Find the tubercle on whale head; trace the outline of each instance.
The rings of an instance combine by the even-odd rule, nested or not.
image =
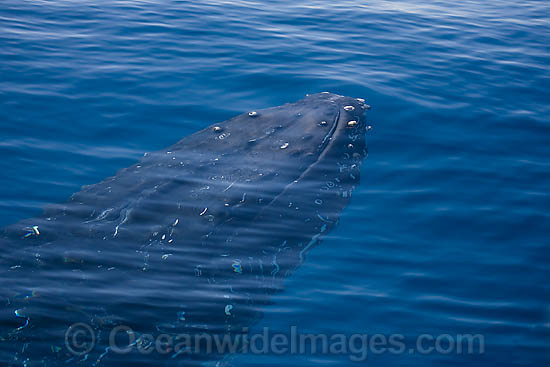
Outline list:
[[[307,96],[305,100],[311,100],[320,103],[326,103],[335,105],[338,109],[338,118],[332,132],[328,138],[327,146],[331,144],[330,149],[342,155],[347,159],[355,157],[356,163],[360,164],[366,153],[366,148],[365,133],[371,128],[367,126],[365,112],[371,107],[365,103],[365,100],[361,98],[352,98],[326,92],[316,94]]]
[[[305,162],[317,159],[336,136],[341,134],[352,135],[356,139],[366,131],[365,112],[368,107],[361,98],[346,97],[329,93],[317,93],[296,102],[276,107],[249,111],[223,122],[215,124],[195,134],[195,149],[191,152],[203,157],[216,156],[222,157],[235,152],[244,159],[266,163],[288,159],[298,165]],[[172,150],[177,151],[180,144],[176,144]],[[346,144],[356,145],[353,141]],[[187,142],[188,138],[181,142]]]
[[[225,144],[231,144],[231,138],[223,140],[231,135],[238,138],[237,143],[248,136],[249,148],[264,152],[270,151],[274,152],[283,150],[288,155],[320,155],[335,135],[344,134],[363,134],[366,128],[365,111],[368,107],[361,98],[346,97],[329,93],[314,94],[296,102],[277,107],[247,112],[229,121],[227,126],[215,126],[210,129],[214,134],[221,133],[218,137]]]
[[[364,98],[353,98],[327,92],[321,92],[323,93],[312,94],[308,94],[303,101],[307,102],[329,104],[336,105],[339,109],[340,118],[343,120],[348,119],[347,122],[354,121],[357,123],[340,125],[343,127],[355,127],[364,129],[366,128],[364,116],[365,116],[365,111],[370,109],[370,106],[366,104]]]

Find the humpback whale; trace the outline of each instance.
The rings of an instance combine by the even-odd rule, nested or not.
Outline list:
[[[337,224],[339,216],[359,182],[360,167],[366,155],[365,130],[365,110],[369,108],[364,100],[323,92],[283,106],[247,112],[199,131],[160,151],[147,154],[137,163],[96,184],[84,187],[66,202],[48,206],[40,216],[23,220],[0,231],[0,364],[11,366],[107,366],[196,365],[224,359],[224,352],[179,349],[172,344],[161,353],[144,353],[158,335],[231,335],[239,333],[259,320],[272,295],[282,290],[283,282],[305,259],[305,255]],[[112,329],[120,326],[123,332],[113,337]],[[84,327],[78,335],[76,326]]]

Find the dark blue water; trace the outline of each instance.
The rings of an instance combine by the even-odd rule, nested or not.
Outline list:
[[[366,117],[373,128],[368,134],[369,156],[362,168],[361,183],[338,226],[308,257],[254,328],[286,333],[293,324],[302,332],[317,334],[402,334],[408,343],[404,353],[369,353],[366,363],[372,366],[409,365],[549,366],[550,360],[550,201],[548,189],[550,182],[550,94],[550,7],[544,1],[442,2],[375,1],[370,3],[305,1],[240,2],[132,1],[104,2],[4,0],[0,5],[0,220],[2,226],[39,214],[44,204],[64,201],[84,184],[96,183],[135,162],[144,152],[158,150],[199,129],[245,111],[296,101],[307,93],[327,91],[366,99],[373,107]],[[408,353],[420,334],[482,334],[485,346],[482,353]],[[235,365],[362,365],[345,354],[270,354],[240,354],[230,362]]]

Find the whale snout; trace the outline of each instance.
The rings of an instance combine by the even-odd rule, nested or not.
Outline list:
[[[347,158],[356,155],[363,157],[366,153],[365,133],[368,128],[365,113],[371,107],[366,104],[364,99],[343,96],[326,92],[306,96],[304,101],[312,106],[321,106],[326,109],[334,109],[337,116],[332,124],[330,124],[330,130],[325,138],[323,150],[329,151],[333,154],[341,155]]]

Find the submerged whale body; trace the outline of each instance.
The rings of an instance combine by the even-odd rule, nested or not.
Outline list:
[[[167,149],[145,155],[142,160],[97,184],[85,187],[65,203],[48,207],[40,217],[24,220],[3,230],[0,236],[0,302],[0,364],[18,366],[46,366],[191,365],[222,359],[224,352],[178,350],[173,344],[159,352],[143,353],[131,348],[152,342],[143,335],[225,335],[240,332],[262,317],[262,307],[269,303],[270,296],[281,290],[283,280],[304,261],[305,254],[333,227],[359,181],[359,168],[366,154],[364,100],[321,92],[294,103],[243,114],[190,135]],[[108,337],[113,328],[122,325],[128,333],[117,335],[117,346],[129,346],[124,354],[115,352]],[[69,338],[70,325],[83,325],[91,334],[84,341]]]

